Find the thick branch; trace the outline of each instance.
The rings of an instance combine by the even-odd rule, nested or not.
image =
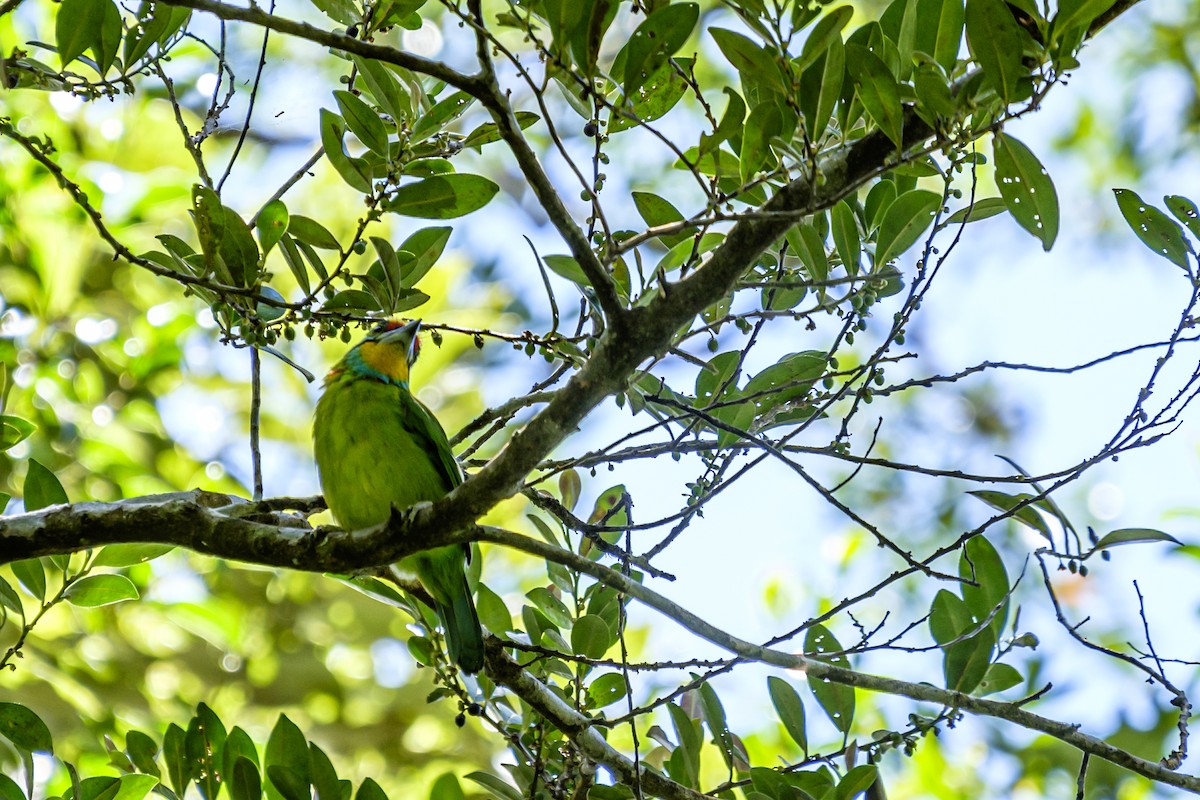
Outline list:
[[[35,512],[0,518],[0,563],[44,555],[71,553],[99,545],[129,542],[173,544],[215,556],[273,566],[322,572],[351,572],[394,561],[425,547],[470,539],[497,543],[567,566],[607,584],[653,608],[695,634],[745,660],[805,671],[810,680],[822,680],[963,710],[976,715],[994,717],[1054,737],[1080,750],[1162,783],[1200,794],[1200,778],[1175,772],[1079,731],[1077,725],[1052,720],[1005,702],[983,699],[928,685],[857,672],[743,640],[712,625],[654,591],[601,564],[533,538],[490,527],[470,527],[450,536],[411,537],[403,515],[381,528],[355,532],[311,528],[299,517],[283,517],[296,525],[278,525],[280,517],[269,512],[253,515],[260,506],[224,495],[197,491],[111,503],[85,503],[55,506]],[[589,754],[621,775],[621,762]],[[416,514],[427,514],[428,507],[421,507]]]
[[[479,78],[461,73],[442,62],[424,58],[394,47],[365,42],[337,32],[330,31],[284,17],[266,13],[255,5],[245,8],[211,0],[159,0],[166,5],[189,8],[210,13],[221,19],[245,22],[343,52],[350,53],[392,64],[438,79],[473,96],[480,97],[485,93]]]

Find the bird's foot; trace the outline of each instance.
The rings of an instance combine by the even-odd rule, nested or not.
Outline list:
[[[409,506],[402,508],[392,505],[389,523],[389,526],[404,526],[410,524],[414,516],[426,508],[432,506],[432,503],[428,501],[422,501]]]

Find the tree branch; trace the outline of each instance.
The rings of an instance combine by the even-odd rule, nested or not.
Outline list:
[[[343,52],[350,53],[392,64],[435,78],[482,100],[485,88],[478,76],[470,76],[453,69],[442,62],[431,60],[393,47],[365,42],[337,32],[330,31],[305,23],[267,13],[254,5],[244,8],[213,0],[160,0],[164,5],[189,8],[210,13],[221,19],[245,22]]]
[[[194,491],[108,503],[83,503],[53,506],[39,511],[0,518],[0,564],[36,556],[71,553],[101,545],[134,542],[172,544],[223,558],[285,568],[324,572],[351,572],[393,562],[426,547],[474,539],[506,546],[564,565],[599,580],[653,608],[700,637],[746,660],[807,672],[809,680],[822,680],[953,708],[977,715],[998,718],[1048,735],[1087,753],[1164,784],[1200,793],[1200,777],[1175,772],[1079,731],[1078,726],[1033,714],[1012,703],[983,699],[933,686],[863,673],[745,641],[716,627],[627,576],[584,557],[533,538],[492,527],[472,527],[448,536],[435,532],[418,539],[410,519],[433,513],[427,505],[396,515],[389,524],[365,531],[348,532],[330,528],[311,529],[302,518],[270,511],[279,504],[254,504],[222,494]],[[621,774],[622,761],[588,751],[595,743],[576,742],[595,759]],[[534,679],[511,676],[502,667],[498,682],[512,681],[524,691],[535,692]],[[548,706],[544,711],[550,719],[559,719],[558,711]],[[564,726],[576,724],[570,716],[562,718]]]
[[[577,711],[560,698],[556,693],[525,670],[505,652],[498,640],[491,636],[487,640],[487,673],[498,685],[505,686],[527,703],[571,740],[587,758],[608,768],[622,784],[632,785],[639,781],[644,788],[654,795],[669,800],[706,800],[710,796],[687,788],[633,761],[609,745],[590,719]]]

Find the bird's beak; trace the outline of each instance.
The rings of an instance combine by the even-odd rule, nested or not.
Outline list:
[[[390,345],[403,344],[405,348],[405,354],[407,362],[410,366],[414,363],[417,357],[418,345],[418,334],[421,324],[421,320],[413,320],[401,326],[389,331],[379,338],[378,342]]]
[[[418,335],[421,325],[421,320],[412,320],[401,328],[402,331],[407,332],[408,337],[406,355],[407,362],[410,366],[416,361],[418,352]]]

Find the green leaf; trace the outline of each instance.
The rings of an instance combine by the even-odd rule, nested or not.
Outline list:
[[[824,353],[817,351],[802,351],[783,356],[776,363],[765,368],[752,377],[741,391],[741,395],[763,406],[772,407],[785,402],[792,402],[805,398],[809,393],[813,385],[823,374],[827,363]],[[763,397],[754,396],[763,393],[770,393]]]
[[[286,715],[281,714],[268,739],[264,763],[268,777],[267,786],[268,797],[275,799],[285,797],[289,800],[310,800],[308,791],[309,759],[307,742],[302,732]],[[299,797],[289,797],[286,793],[299,788]]]
[[[787,240],[794,253],[801,261],[807,274],[812,281],[818,283],[824,282],[828,275],[828,261],[824,242],[811,223],[805,222],[792,227],[787,234]],[[817,288],[819,294],[824,295],[825,287]]]
[[[607,130],[610,134],[635,127],[640,124],[652,122],[668,113],[689,90],[689,83],[684,76],[689,74],[695,58],[677,58],[672,62],[666,61],[645,79],[632,98],[622,95],[614,103]]]
[[[0,415],[0,451],[6,451],[27,438],[37,430],[37,426],[33,423],[20,417],[9,415]]]
[[[1006,512],[1021,504],[1030,502],[1033,496],[1027,493],[1011,494],[990,490],[976,490],[967,493],[976,497],[994,508]],[[1041,515],[1030,504],[1026,504],[1013,514],[1011,518],[1028,526],[1039,532],[1048,541],[1053,542],[1049,529]]]
[[[935,192],[923,190],[913,190],[900,196],[888,206],[884,213],[877,237],[876,250],[876,267],[882,266],[905,252],[918,241],[932,223],[942,204],[942,196]]]
[[[205,271],[216,275],[221,282],[229,284],[235,283],[233,275],[223,259],[219,247],[224,234],[224,209],[219,197],[212,189],[196,184],[192,190],[192,210],[193,220],[204,255]],[[172,244],[183,245],[178,240],[170,239],[160,236],[159,239],[173,255],[179,256]]]
[[[30,752],[41,752],[53,754],[53,742],[49,729],[37,714],[25,706],[10,702],[0,702],[0,734],[9,740],[18,749]]]
[[[506,633],[512,629],[512,615],[501,597],[485,585],[480,582],[477,592],[476,604],[479,617],[483,626],[493,633],[499,635]]]
[[[62,0],[56,18],[56,43],[61,63],[64,68],[85,51],[100,44],[107,10],[106,6],[111,5],[111,0]]]
[[[312,786],[315,791],[315,800],[341,800],[341,790],[335,769],[327,755],[314,743],[309,743],[309,767]]]
[[[363,780],[355,797],[355,800],[388,800],[387,795],[377,783],[373,779],[368,777]]]
[[[349,186],[362,193],[369,194],[373,192],[372,180],[373,172],[363,159],[349,156],[344,148],[343,139],[347,124],[340,116],[326,109],[320,109],[320,138],[326,157],[335,170]]]
[[[0,577],[0,605],[23,617],[24,613],[23,606],[20,597],[10,584],[2,577]]]
[[[1188,252],[1192,252],[1192,248],[1184,233],[1183,228],[1162,211],[1144,201],[1133,190],[1123,189],[1113,189],[1119,208],[1128,225],[1145,245],[1158,255],[1186,269],[1189,268]]]
[[[359,97],[346,90],[335,90],[333,93],[342,115],[349,129],[367,148],[386,159],[389,155],[388,132],[376,111]]]
[[[848,274],[852,276],[857,275],[860,269],[861,248],[859,231],[855,214],[845,199],[835,205],[831,212],[832,233],[837,251]]]
[[[303,215],[290,215],[287,233],[297,240],[317,248],[341,251],[340,244],[330,231],[318,221]]]
[[[570,511],[574,511],[582,490],[582,481],[577,470],[573,469],[566,469],[559,476],[559,488],[562,505]]]
[[[602,618],[593,614],[588,614],[575,621],[571,629],[571,641],[572,651],[577,655],[592,659],[601,659],[616,640],[616,634]]]
[[[364,290],[348,289],[339,292],[322,304],[322,310],[378,311],[381,307],[378,301]]]
[[[33,558],[13,562],[10,567],[20,584],[35,598],[40,602],[45,601],[47,583],[44,569],[39,559]]]
[[[914,110],[923,118],[940,127],[943,123],[938,118],[952,119],[957,116],[959,105],[952,93],[953,89],[944,71],[934,63],[923,62],[918,64],[912,76],[912,80],[918,103]]]
[[[742,146],[739,154],[740,162],[740,176],[743,183],[748,183],[764,166],[773,161],[771,140],[782,135],[784,126],[783,115],[778,105],[773,100],[761,103],[754,107],[746,121],[742,136]]]
[[[308,779],[290,768],[280,765],[269,765],[266,769],[268,798],[281,798],[281,800],[312,800],[312,795]]]
[[[979,686],[988,670],[996,643],[994,630],[990,627],[985,627],[980,633],[966,640],[949,645],[945,650],[943,667],[946,688],[952,691],[971,693]]]
[[[219,244],[219,253],[232,274],[234,283],[241,286],[249,286],[256,282],[258,274],[259,251],[249,227],[239,214],[227,207],[223,207],[223,217],[222,226],[224,232]]]
[[[429,800],[465,800],[465,795],[456,775],[452,772],[446,772],[439,776],[434,782],[429,795]]]
[[[558,627],[565,628],[572,624],[572,616],[571,612],[562,601],[545,587],[537,587],[527,592],[526,596],[534,605],[541,612]]]
[[[145,56],[155,44],[163,41],[174,32],[172,28],[180,21],[175,12],[186,10],[161,7],[150,16],[139,21],[139,25],[126,35],[124,46],[124,62],[127,68],[133,65]],[[120,19],[118,13],[118,40],[120,29]]]
[[[993,614],[991,625],[997,640],[1003,632],[1007,622],[1008,598],[1011,588],[1003,561],[995,548],[983,535],[969,539],[960,558],[959,575],[966,581],[973,581],[976,585],[964,582],[961,587],[962,597],[974,619],[979,623]]]
[[[978,200],[972,205],[959,209],[945,219],[943,224],[947,226],[968,222],[976,222],[1003,213],[1009,207],[1002,197],[990,197]]]
[[[360,15],[352,0],[312,0],[314,5],[333,20],[343,25],[352,25],[360,22]]]
[[[667,703],[667,709],[672,720],[679,744],[669,759],[668,770],[672,779],[690,788],[697,788],[699,779],[701,750],[703,742],[698,722],[693,721],[684,710],[674,703]]]
[[[860,101],[870,118],[898,148],[903,148],[903,109],[895,77],[884,62],[868,48],[853,44],[846,47],[846,61]]]
[[[768,676],[768,688],[772,703],[780,720],[788,734],[799,747],[806,757],[808,753],[805,710],[800,696],[790,683],[776,676]]]
[[[862,764],[849,770],[837,784],[834,800],[850,800],[866,790],[874,784],[878,777],[877,767],[872,764]]]
[[[846,48],[840,37],[836,35],[826,47],[824,54],[801,75],[800,105],[810,139],[817,143],[824,136],[836,104],[840,97],[844,81],[846,60]]]
[[[159,781],[154,775],[136,774],[126,774],[119,778],[115,793],[111,796],[111,800],[143,800],[153,789],[159,785]]]
[[[740,374],[739,365],[742,354],[738,351],[730,351],[715,355],[697,375],[695,386],[695,407],[704,408],[733,395],[737,390],[737,384]]]
[[[97,607],[139,598],[139,594],[133,583],[123,575],[115,574],[85,576],[68,587],[64,595],[66,600],[77,607]]]
[[[378,61],[357,55],[351,54],[351,58],[372,97],[381,108],[396,121],[407,122],[413,118],[411,99],[391,70]]]
[[[983,79],[1000,97],[1005,104],[1017,99],[1017,83],[1028,73],[1022,63],[1023,48],[1026,36],[1016,22],[1004,0],[967,0],[965,12],[965,28],[971,53],[983,71]]]
[[[24,792],[18,784],[6,775],[0,774],[0,800],[26,800]]]
[[[853,8],[847,5],[831,10],[814,25],[803,45],[800,55],[794,62],[796,69],[802,71],[817,61],[819,57],[823,55],[835,39],[841,41],[841,32],[853,16]]]
[[[1060,0],[1057,12],[1053,19],[1051,41],[1059,41],[1068,33],[1075,29],[1085,30],[1100,15],[1113,6],[1115,0]]]
[[[412,254],[410,258],[402,258],[400,266],[401,288],[412,288],[433,267],[441,256],[450,237],[453,229],[449,226],[425,228],[417,231],[408,237],[400,246],[400,253]]]
[[[974,616],[965,602],[945,589],[938,592],[931,606],[929,621],[930,630],[936,642],[944,647],[943,663],[944,681],[948,689],[969,693],[978,685],[986,673],[995,643],[995,635],[991,626],[985,626],[975,635],[960,641],[955,640],[980,626],[981,621]]]
[[[500,140],[502,138],[496,122],[487,122],[480,125],[465,137],[462,143],[462,147],[477,147]],[[515,116],[518,126],[522,130],[526,129],[540,120],[540,115],[527,111],[516,111]]]
[[[410,136],[410,144],[416,144],[447,128],[449,123],[461,116],[473,104],[475,99],[471,95],[458,91],[439,101],[427,111],[421,114]]]
[[[1168,542],[1182,546],[1182,542],[1173,536],[1160,530],[1145,528],[1126,528],[1113,531],[1103,536],[1094,546],[1094,550],[1101,550],[1111,548],[1119,545],[1148,542]]]
[[[183,797],[192,773],[192,764],[187,758],[185,746],[186,733],[177,724],[171,723],[164,734],[162,751],[169,778],[173,789],[178,797]]]
[[[448,174],[425,178],[399,187],[381,204],[384,210],[407,216],[434,219],[448,219],[465,215],[481,208],[488,203],[499,190],[499,186],[483,176],[468,174]]]
[[[256,747],[249,735],[240,727],[235,726],[225,739],[220,752],[223,775],[233,775],[238,761],[248,761],[255,770],[255,776],[258,777],[259,755]]]
[[[193,218],[204,253],[206,263],[222,281],[240,286],[251,285],[257,278],[259,252],[253,236],[244,220],[233,210],[223,205],[215,192],[207,187],[195,185],[192,192],[193,208]],[[171,240],[160,238],[164,245],[171,249]]]
[[[630,97],[681,48],[691,34],[699,18],[699,7],[697,3],[684,2],[661,6],[650,14],[637,28],[623,48],[624,60],[623,90],[626,97]]]
[[[289,215],[286,205],[280,200],[276,199],[268,203],[259,213],[255,221],[255,225],[264,257],[280,240],[289,227]]]
[[[988,667],[983,680],[979,685],[977,694],[981,696],[1000,692],[1022,683],[1024,679],[1019,671],[1010,665],[1001,663],[993,663]]]
[[[591,286],[590,282],[574,257],[567,255],[549,255],[542,258],[543,262],[552,272],[580,286]]]
[[[729,728],[725,711],[718,696],[712,686],[710,682],[706,681],[700,684],[698,691],[700,697],[703,716],[712,734],[714,742],[721,751],[727,767],[732,767],[739,754],[733,735]]]
[[[26,511],[35,511],[52,505],[69,503],[68,499],[64,489],[52,472],[36,460],[31,458],[28,462],[28,467],[23,486],[23,500]]]
[[[932,11],[936,10],[936,36],[931,50],[926,50],[948,74],[953,72],[960,51],[965,21],[964,0],[921,0],[918,6],[918,48],[920,48],[922,32],[927,29],[926,15],[933,16]]]
[[[587,687],[587,694],[588,698],[587,705],[588,709],[599,709],[621,700],[627,696],[628,688],[624,677],[621,673],[611,672],[601,675],[589,683]]]
[[[837,729],[845,735],[850,731],[855,711],[855,692],[852,686],[832,683],[828,681],[810,678],[810,686],[818,703]],[[818,624],[809,629],[805,637],[804,651],[810,657],[843,668],[850,668],[849,659],[843,654],[829,656],[823,655],[827,653],[840,653],[843,649],[832,633],[823,626]]]
[[[128,567],[155,559],[175,549],[173,545],[149,544],[134,543],[111,545],[102,548],[93,563],[93,567]]]
[[[746,110],[744,102],[739,94],[731,87],[725,86],[722,90],[729,98],[720,121],[712,134],[701,134],[697,155],[701,157],[714,151],[724,142],[733,139],[740,135]]]
[[[155,759],[160,751],[157,743],[149,735],[137,730],[131,730],[126,735],[126,746],[125,751],[129,755],[131,763],[141,772],[157,777],[161,774]]]
[[[524,796],[517,789],[493,775],[479,771],[467,773],[464,777],[491,792],[500,800],[523,800]]]
[[[228,772],[227,785],[232,800],[261,800],[263,790],[261,774],[258,766],[245,756],[239,756],[233,763],[233,768]]]
[[[883,213],[896,199],[898,192],[896,181],[889,178],[883,178],[871,187],[863,204],[865,227],[868,231],[877,230],[881,224]]]
[[[919,0],[892,0],[880,16],[878,21],[883,38],[877,44],[886,51],[886,62],[896,78],[902,82],[909,80],[913,69],[914,54],[917,36]]]
[[[738,72],[742,80],[744,89],[765,84],[774,91],[783,92],[786,86],[776,55],[742,34],[721,28],[710,28],[709,32],[728,61]],[[767,98],[755,96],[751,102],[747,91],[749,105],[754,105]]]
[[[1042,241],[1044,250],[1050,250],[1057,235],[1059,224],[1059,209],[1056,191],[1050,176],[1040,162],[1024,144],[1007,134],[999,133],[994,136],[995,172],[997,186],[1011,214],[1022,227]]]
[[[298,248],[295,239],[286,233],[280,241],[281,252],[300,289],[307,295],[311,294],[312,289],[306,264]]]
[[[1166,206],[1176,218],[1188,228],[1192,235],[1200,239],[1200,214],[1195,203],[1183,196],[1171,195],[1164,198]]]
[[[684,222],[684,215],[670,201],[649,192],[630,192],[638,213],[650,228],[654,228],[674,222]],[[683,228],[672,234],[661,234],[658,239],[668,247],[674,247],[680,242],[688,240],[696,233],[696,228]]]
[[[569,61],[571,53],[571,41],[576,30],[584,24],[583,16],[584,4],[568,0],[542,0],[539,9],[547,22],[552,35],[551,50],[560,60]]]
[[[98,72],[102,77],[106,74],[114,62],[121,45],[122,35],[121,13],[115,3],[108,0],[104,5],[104,15],[98,38],[93,42],[92,51],[98,66]],[[164,9],[160,13],[165,20],[169,20],[173,11],[179,9]]]

